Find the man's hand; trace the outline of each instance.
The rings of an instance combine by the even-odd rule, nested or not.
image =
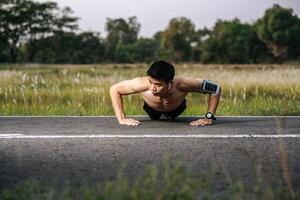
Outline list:
[[[125,118],[120,120],[119,119],[119,124],[123,125],[132,126],[139,126],[137,125],[141,124],[141,122],[137,120],[130,118]]]
[[[213,121],[212,119],[203,118],[205,119],[201,119],[194,121],[190,122],[190,125],[195,126],[201,126],[210,125],[214,122]]]

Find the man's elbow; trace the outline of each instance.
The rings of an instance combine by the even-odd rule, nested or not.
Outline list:
[[[215,96],[219,99],[221,96],[222,90],[221,86],[219,86],[219,90],[217,94]]]
[[[117,84],[113,85],[110,87],[110,95],[112,96],[117,93],[118,93],[118,89],[116,85]]]
[[[219,99],[221,96],[221,86],[219,86],[218,90],[213,93],[210,93],[209,96],[215,98]]]

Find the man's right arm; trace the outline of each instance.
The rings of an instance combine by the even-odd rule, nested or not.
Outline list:
[[[124,111],[122,95],[128,95],[144,91],[148,89],[147,79],[144,77],[140,77],[129,80],[122,81],[118,83],[117,83],[110,88],[110,94],[112,102],[113,107],[117,118],[119,122],[119,124],[130,125],[135,126],[140,124],[140,122],[136,120],[130,118],[126,118]]]

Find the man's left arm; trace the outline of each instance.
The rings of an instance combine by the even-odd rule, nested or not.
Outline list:
[[[207,113],[212,114],[211,118],[214,118],[219,102],[221,93],[221,86],[218,84],[214,82],[205,80],[198,79],[185,77],[180,77],[179,83],[179,89],[182,89],[183,91],[192,92],[204,93],[209,94],[208,101],[208,106]],[[194,121],[191,122],[190,125],[197,126],[211,125],[213,123],[213,119],[208,119],[210,118],[207,117]]]
[[[207,113],[211,113],[214,116],[216,112],[220,98],[221,93],[221,89],[220,92],[218,95],[214,95],[210,94],[208,98],[208,108]],[[191,122],[190,125],[197,126],[211,125],[213,123],[213,119],[208,119],[206,116],[205,118],[194,121]]]

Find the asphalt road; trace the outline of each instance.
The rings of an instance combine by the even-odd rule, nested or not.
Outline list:
[[[155,163],[161,170],[163,161],[166,157],[171,162],[179,160],[186,169],[197,175],[215,172],[216,187],[221,190],[232,180],[241,179],[247,188],[252,188],[258,176],[263,178],[265,184],[273,186],[285,185],[287,179],[283,178],[283,168],[287,167],[289,180],[294,188],[300,188],[300,117],[219,117],[214,125],[205,127],[197,127],[189,126],[190,121],[196,119],[191,117],[182,117],[174,121],[152,121],[145,117],[135,117],[143,123],[137,127],[128,127],[119,125],[114,117],[0,117],[0,189],[10,188],[23,181],[32,178],[39,180],[42,184],[59,186],[67,181],[75,186],[79,186],[84,182],[94,183],[109,179],[115,179],[121,168],[124,174],[130,177],[138,176],[143,173],[145,166]]]

